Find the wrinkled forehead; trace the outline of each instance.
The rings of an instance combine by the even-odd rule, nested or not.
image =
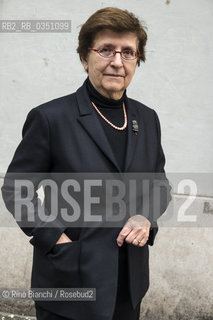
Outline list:
[[[135,33],[131,32],[115,32],[111,30],[106,29],[98,32],[96,35],[92,45],[96,48],[103,46],[110,46],[116,49],[120,49],[129,48],[133,50],[137,50],[138,46],[138,41],[137,36]]]

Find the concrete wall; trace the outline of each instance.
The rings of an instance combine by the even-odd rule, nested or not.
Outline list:
[[[167,172],[185,172],[208,173],[212,172],[213,154],[212,146],[213,136],[212,124],[213,78],[213,24],[212,20],[213,8],[213,0],[152,0],[110,1],[88,0],[80,1],[56,0],[0,0],[0,19],[65,19],[72,20],[72,33],[0,33],[0,91],[1,95],[0,108],[0,169],[2,178],[21,138],[21,130],[27,114],[31,108],[51,99],[71,93],[81,85],[86,76],[76,54],[77,40],[80,25],[97,9],[107,6],[115,6],[132,11],[145,21],[148,28],[147,62],[137,69],[135,76],[128,90],[128,95],[155,109],[160,117],[162,129],[162,142],[167,159],[166,168]],[[213,283],[213,259],[212,206],[213,196],[211,178],[209,184],[203,179],[197,196],[191,208],[191,212],[195,212],[204,217],[203,227],[162,227],[157,237],[155,245],[150,251],[151,273],[151,287],[142,305],[142,312],[146,319],[213,319],[213,297],[212,293]],[[7,227],[13,223],[1,200],[0,259],[0,287],[29,287],[32,253],[32,248],[24,234],[17,227]],[[33,314],[33,305],[16,303],[8,304],[0,301],[3,311]],[[174,191],[176,201],[182,199],[178,189]],[[205,203],[210,204],[205,212]]]

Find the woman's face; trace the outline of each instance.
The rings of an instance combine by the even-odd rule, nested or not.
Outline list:
[[[88,55],[86,60],[83,60],[83,64],[85,69],[88,73],[90,81],[99,93],[106,97],[114,99],[120,99],[122,96],[124,91],[129,85],[134,74],[137,62],[137,59],[131,60],[123,60],[118,52],[115,56],[108,58],[101,57],[97,52],[89,51]],[[92,48],[96,49],[100,49],[104,46],[109,46],[118,51],[122,51],[124,49],[132,49],[133,51],[137,51],[137,44],[138,42],[136,34],[131,32],[123,33],[117,33],[110,30],[101,30],[97,35],[94,41]]]

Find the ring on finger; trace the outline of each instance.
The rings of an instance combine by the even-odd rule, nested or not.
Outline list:
[[[138,243],[139,244],[142,242],[136,238],[133,240],[136,240]]]

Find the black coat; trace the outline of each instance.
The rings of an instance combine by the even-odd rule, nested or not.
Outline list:
[[[39,306],[63,316],[79,320],[91,319],[96,320],[111,320],[115,303],[118,268],[118,248],[116,239],[121,228],[67,228],[61,221],[43,223],[45,228],[38,228],[38,224],[30,228],[22,228],[27,235],[32,237],[30,241],[34,248],[32,275],[32,288],[60,288],[73,287],[96,288],[96,301],[83,302],[75,301],[68,301],[52,302],[42,301],[36,302]],[[16,151],[8,170],[2,189],[3,198],[9,211],[13,212],[11,203],[14,199],[14,189],[9,187],[7,179],[8,174],[14,172],[121,172],[96,113],[93,108],[89,99],[85,83],[75,93],[56,99],[32,109],[29,113],[23,128],[23,138]],[[137,101],[127,98],[128,134],[125,164],[125,172],[164,172],[165,158],[161,145],[160,128],[159,120],[155,111]],[[128,244],[129,284],[133,308],[139,303],[145,294],[149,286],[149,251],[148,244],[152,245],[158,228],[153,228],[150,233],[148,243],[142,247],[138,247]],[[62,232],[65,232],[74,241],[61,245],[55,245]],[[164,212],[170,199],[167,197],[159,209],[159,216]],[[136,135],[132,129],[132,122],[135,118],[139,126],[139,131]]]

